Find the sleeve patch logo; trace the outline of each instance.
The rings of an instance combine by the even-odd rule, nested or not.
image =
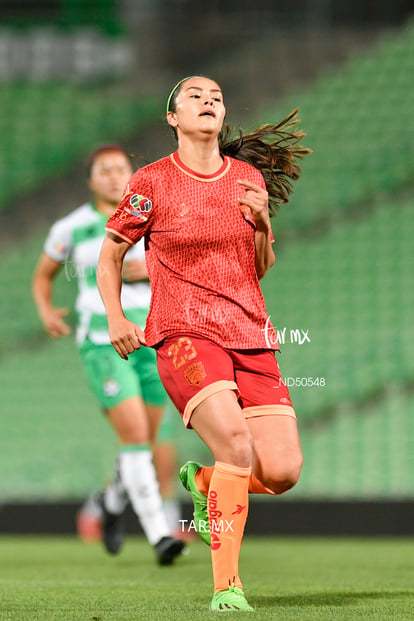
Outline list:
[[[130,214],[139,218],[144,221],[148,220],[148,215],[152,208],[152,201],[144,196],[137,194],[131,196],[129,201],[129,205],[125,205],[124,209]]]

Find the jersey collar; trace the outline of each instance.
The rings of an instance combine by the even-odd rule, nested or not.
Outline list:
[[[193,170],[186,166],[180,159],[177,151],[170,155],[171,161],[183,172],[187,175],[195,179],[208,182],[215,181],[225,175],[230,168],[231,164],[230,159],[226,156],[222,154],[223,160],[223,164],[215,173],[211,174],[203,174],[199,172]]]

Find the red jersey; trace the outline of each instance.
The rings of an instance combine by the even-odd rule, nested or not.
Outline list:
[[[235,349],[278,349],[276,334],[267,314],[255,267],[255,224],[243,216],[237,199],[246,191],[237,183],[237,179],[246,179],[265,188],[264,179],[259,171],[247,163],[225,156],[222,167],[213,175],[203,175],[188,168],[180,161],[177,152],[137,171],[131,179],[119,207],[107,223],[105,228],[133,245],[145,235],[147,264],[152,291],[151,305],[145,329],[146,343],[152,347],[171,334],[184,333],[204,336],[226,348]]]

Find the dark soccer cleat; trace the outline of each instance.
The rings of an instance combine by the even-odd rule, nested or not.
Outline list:
[[[154,545],[155,552],[157,557],[158,564],[163,565],[171,565],[174,561],[177,556],[183,553],[186,547],[184,541],[168,536],[164,536],[166,537],[162,537],[158,543]]]
[[[103,516],[102,521],[102,539],[104,546],[108,553],[115,555],[119,553],[124,541],[123,520],[123,514],[115,514],[108,511],[105,507],[103,493],[100,498],[100,502],[102,509]]]

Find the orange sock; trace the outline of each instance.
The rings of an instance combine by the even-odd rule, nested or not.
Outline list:
[[[208,511],[211,535],[211,553],[214,583],[214,591],[225,590],[231,585],[243,588],[240,580],[238,567],[239,563],[239,554],[248,512],[248,487],[251,468],[242,468],[221,462],[216,462],[211,478],[208,494]]]
[[[275,492],[274,492],[270,489],[264,486],[264,484],[252,473],[250,477],[249,484],[249,493],[262,494],[266,494],[275,495]]]
[[[209,467],[203,466],[197,472],[195,479],[197,487],[201,492],[207,495],[210,484],[211,478],[214,470],[214,466]],[[249,493],[262,494],[267,494],[276,495],[273,491],[265,487],[256,477],[252,472],[249,481],[249,487],[248,489]]]
[[[197,487],[203,494],[207,495],[210,484],[211,478],[214,470],[214,466],[208,467],[203,465],[197,472],[195,478],[195,482]]]

